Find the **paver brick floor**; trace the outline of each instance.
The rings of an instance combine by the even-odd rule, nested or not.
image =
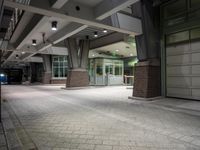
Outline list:
[[[0,150],[7,150],[7,145],[4,132],[3,129],[1,122],[0,125]]]
[[[3,86],[3,96],[7,101],[8,109],[12,110],[15,115],[14,123],[16,128],[20,126],[25,130],[18,132],[21,137],[22,143],[29,137],[30,144],[42,150],[51,149],[60,150],[58,149],[73,150],[200,150],[200,117],[195,115],[190,115],[172,110],[160,109],[147,103],[134,101],[127,98],[131,96],[132,90],[123,86],[119,87],[102,87],[77,90],[63,90],[58,86]],[[22,137],[24,133],[26,136]]]

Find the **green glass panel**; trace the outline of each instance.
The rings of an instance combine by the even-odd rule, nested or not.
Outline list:
[[[189,31],[183,31],[185,32],[181,32],[173,34],[167,36],[166,40],[167,44],[177,43],[180,42],[189,40]]]
[[[199,39],[200,37],[200,28],[195,29],[191,30],[191,39]]]
[[[186,5],[186,0],[177,0],[172,3],[170,3],[164,7],[164,18],[168,18],[176,15],[187,10],[185,9],[187,8]]]
[[[199,8],[200,6],[200,0],[191,0],[191,8]]]

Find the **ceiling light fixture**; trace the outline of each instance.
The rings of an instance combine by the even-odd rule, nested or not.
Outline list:
[[[116,49],[117,52],[120,50]]]
[[[96,30],[94,33],[94,37],[98,37],[98,32]]]
[[[32,41],[32,45],[35,46],[36,46],[36,40],[34,38]]]
[[[6,76],[2,73],[0,75],[2,77]]]
[[[23,51],[20,53],[25,54],[25,52]]]
[[[132,52],[130,55],[131,56],[133,56]]]
[[[96,55],[93,54],[92,56],[94,57]]]
[[[103,31],[103,33],[107,33],[108,32],[105,28]]]
[[[53,21],[52,24],[52,28],[50,28],[54,31],[58,30],[57,29],[57,21]]]
[[[19,55],[17,53],[15,57],[17,60],[19,57]]]

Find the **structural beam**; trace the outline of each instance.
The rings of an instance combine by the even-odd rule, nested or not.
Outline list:
[[[54,45],[67,38],[77,33],[86,28],[88,27],[86,25],[82,25],[77,23],[70,23],[58,32],[50,37],[51,38],[47,39],[47,42],[45,43],[41,43],[40,45],[36,46],[37,51],[36,52],[31,54],[28,56],[26,57],[30,57],[34,55],[38,52],[41,52],[50,47],[53,45]],[[24,56],[23,60],[27,59]]]
[[[140,0],[113,0],[115,1],[111,0],[104,0],[94,9],[95,11],[95,15],[97,19],[97,20],[101,20],[110,16],[115,13],[119,12],[119,11],[124,9],[133,4],[139,1]]]
[[[124,41],[126,36],[124,34],[118,33],[112,33],[108,35],[97,39],[91,41],[90,44],[90,49],[93,49],[107,45],[109,45],[117,42]]]
[[[66,4],[69,0],[50,0],[50,3],[53,5],[50,7],[57,9],[59,9],[63,7],[65,3]]]
[[[59,18],[67,20],[71,22],[74,22],[79,23],[84,25],[93,26],[99,28],[101,28],[118,32],[128,34],[133,35],[142,34],[140,33],[135,32],[131,31],[128,31],[128,30],[115,27],[107,25],[97,22],[88,20],[70,16],[62,12],[57,11],[52,9],[49,9],[49,10],[36,7],[32,6],[25,6],[25,5],[10,1],[6,0],[5,1],[5,6],[13,8],[16,8],[27,11],[37,14],[43,15],[46,16],[50,16]]]

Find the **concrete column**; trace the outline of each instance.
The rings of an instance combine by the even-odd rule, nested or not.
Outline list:
[[[44,72],[43,73],[42,83],[46,84],[50,84],[51,82],[52,75],[52,71],[51,62],[50,55],[42,55],[43,61]]]
[[[160,87],[161,89],[160,70],[160,49],[159,28],[159,9],[154,7],[153,6],[153,2],[148,0],[142,0],[132,5],[133,14],[138,17],[142,19],[142,24],[143,34],[135,37],[137,50],[137,55],[139,62],[136,64],[135,69],[134,85],[133,96],[135,97],[150,98],[160,96],[161,92]]]
[[[89,40],[83,40],[77,41],[77,39],[73,38],[68,38],[65,42],[68,49],[69,55],[69,63],[70,69],[68,70],[68,74],[67,78],[66,87],[81,87],[88,86],[89,84],[89,75],[87,70],[88,60],[89,44]]]

